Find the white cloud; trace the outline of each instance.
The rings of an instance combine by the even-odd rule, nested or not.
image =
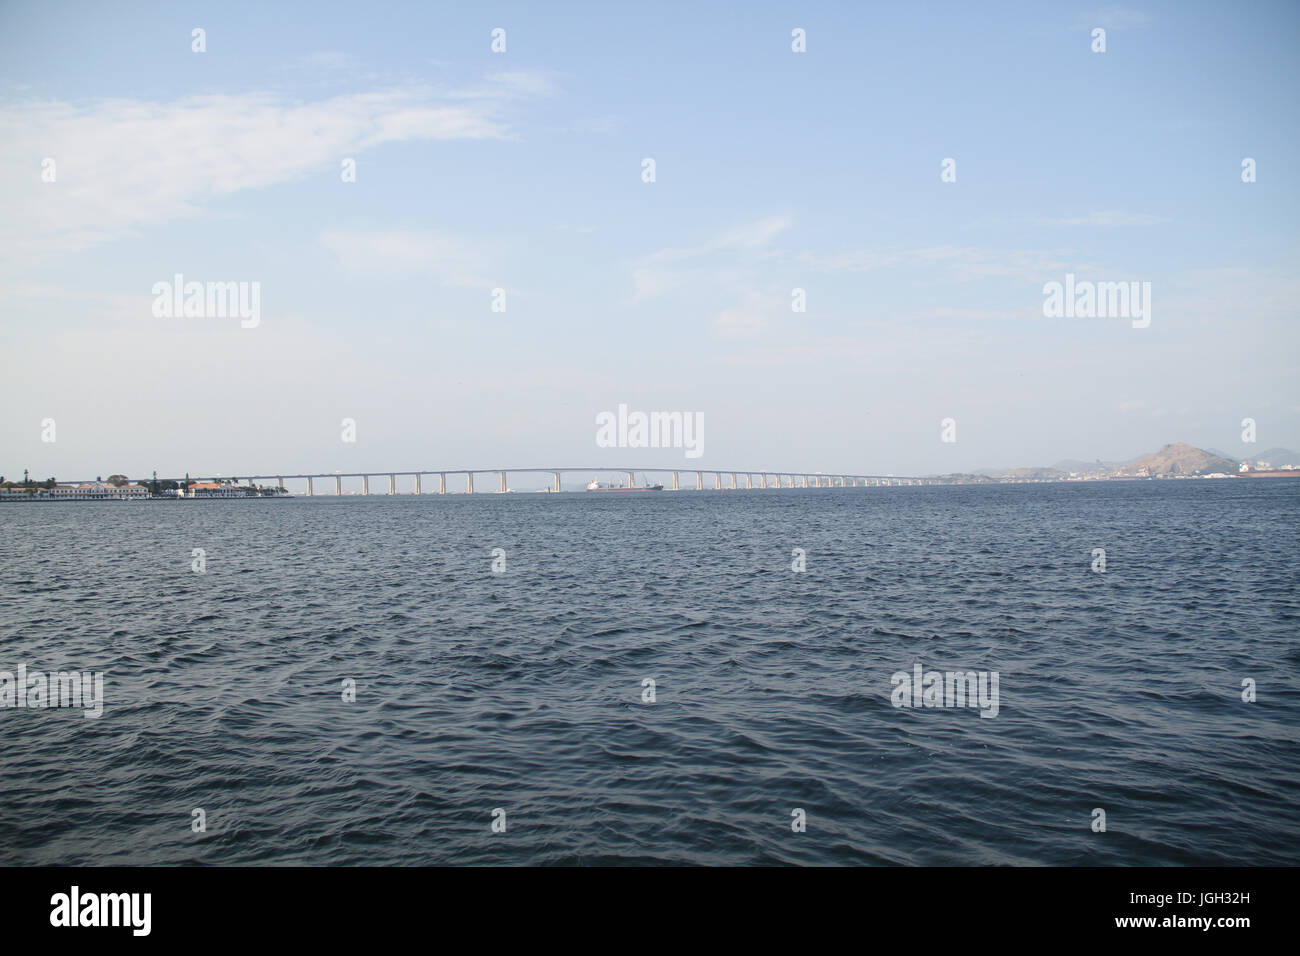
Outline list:
[[[751,291],[746,294],[740,304],[723,310],[715,317],[714,330],[716,336],[725,339],[757,339],[768,329],[773,317],[783,304],[788,311],[788,301],[783,303],[773,295],[764,295]]]
[[[1130,213],[1112,210],[1092,212],[1085,216],[1079,217],[1039,220],[1040,224],[1053,225],[1082,226],[1147,226],[1167,222],[1166,218],[1144,213]]]
[[[359,232],[332,230],[321,235],[321,243],[336,255],[345,273],[353,278],[401,278],[419,276],[442,285],[490,288],[496,283],[492,277],[498,272],[496,248],[478,242],[422,231]]]
[[[73,251],[135,233],[141,228],[195,215],[209,201],[238,191],[269,186],[333,167],[336,173],[341,160],[385,143],[410,140],[451,140],[508,138],[511,131],[497,116],[504,102],[546,88],[521,73],[496,78],[478,90],[436,93],[426,88],[398,88],[305,102],[265,93],[198,96],[165,103],[111,98],[86,104],[42,101],[0,107],[0,226],[0,258]],[[55,160],[56,182],[42,182],[40,165],[45,157]]]
[[[634,300],[640,302],[681,286],[692,272],[699,278],[701,273],[717,281],[734,279],[735,271],[723,273],[716,268],[707,271],[698,261],[721,256],[729,262],[740,260],[743,266],[754,268],[769,242],[792,224],[792,219],[785,216],[774,216],[737,226],[699,245],[687,247],[668,247],[642,257],[633,266]]]
[[[1017,278],[1032,282],[1042,282],[1069,268],[1080,271],[1089,267],[1075,261],[1066,253],[1055,251],[1015,250],[994,250],[971,247],[938,246],[917,248],[883,247],[827,255],[811,253],[801,254],[798,259],[811,269],[828,272],[854,272],[908,268],[941,271],[949,278],[960,281],[998,277]]]

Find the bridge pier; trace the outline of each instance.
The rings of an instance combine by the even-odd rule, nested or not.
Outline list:
[[[368,475],[363,475],[362,494],[367,497],[369,494]]]
[[[760,476],[761,488],[765,489],[768,487],[767,474],[763,472]]]
[[[703,473],[698,471],[696,473],[696,490],[698,491],[703,490]]]
[[[335,476],[335,496],[342,496],[341,483],[341,476]]]
[[[715,482],[714,486],[714,490],[721,490],[722,486],[721,473],[715,473],[714,476]]]
[[[675,471],[672,474],[672,483],[671,488],[674,492],[679,490],[679,472]]]
[[[444,495],[447,493],[446,478],[446,473],[439,473],[439,489],[438,494]]]
[[[473,494],[474,492],[473,472],[467,472],[467,480],[466,493]]]
[[[730,486],[731,490],[736,490],[738,486],[737,480],[737,476],[735,473],[731,473],[730,478]]]
[[[306,493],[309,497],[314,495],[312,477],[307,475],[307,491]]]
[[[504,470],[499,472],[499,493],[507,493],[507,474]]]
[[[284,490],[284,480],[282,476],[278,476],[277,479],[277,486],[280,490]]]
[[[553,492],[557,493],[561,492],[561,473],[557,471],[553,473]]]
[[[389,489],[388,493],[390,496],[396,494],[395,487],[395,475],[390,473],[389,478]]]
[[[416,473],[414,477],[414,494],[418,496],[421,494],[421,477],[420,473]]]
[[[632,487],[634,484],[634,472],[626,472],[627,483],[628,487]]]

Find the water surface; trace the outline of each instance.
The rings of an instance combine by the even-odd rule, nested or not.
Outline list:
[[[107,705],[97,721],[70,710],[0,710],[0,864],[601,864],[630,862],[864,864],[1295,864],[1300,856],[1300,694],[1297,690],[1300,481],[1234,480],[599,495],[491,495],[228,501],[0,504],[0,669],[104,671]],[[988,720],[972,709],[895,709],[889,677],[919,661],[928,669],[999,671],[1000,714]],[[807,833],[791,832],[792,809],[807,811]],[[207,573],[191,572],[193,548],[206,550]],[[1093,573],[1093,548],[1106,548],[1107,573]],[[1241,701],[1242,679],[1257,681],[1258,701]],[[1089,829],[1096,807],[1107,811],[1107,833]],[[493,809],[506,810],[506,833],[491,832]],[[207,833],[191,831],[193,809],[206,811]],[[492,549],[505,549],[506,572],[492,573]],[[806,572],[791,571],[793,548],[806,552]],[[344,679],[356,681],[356,702],[341,700]],[[656,702],[641,702],[645,679],[655,680]]]

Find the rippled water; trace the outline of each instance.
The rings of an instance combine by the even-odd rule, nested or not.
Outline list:
[[[0,669],[104,671],[106,707],[98,720],[72,710],[0,709],[0,863],[424,864],[428,863],[1245,864],[1300,862],[1300,692],[1297,685],[1300,480],[833,489],[591,496],[586,494],[0,505]],[[895,709],[890,676],[919,662],[930,669],[999,671],[1000,713],[991,720],[968,708]],[[1107,811],[1107,833],[1091,832],[1093,807]],[[192,548],[206,550],[207,573],[191,572]],[[807,833],[791,832],[792,809],[806,810]],[[1106,548],[1106,574],[1091,571],[1093,548]],[[1257,681],[1258,701],[1241,701],[1242,679]],[[492,573],[492,548],[505,549],[506,572]],[[491,832],[493,809],[506,810],[506,833]],[[806,551],[806,572],[791,571],[793,548]],[[193,809],[206,811],[207,832],[192,832]],[[655,680],[656,702],[642,703],[643,679]],[[356,702],[342,701],[344,679],[356,680]]]

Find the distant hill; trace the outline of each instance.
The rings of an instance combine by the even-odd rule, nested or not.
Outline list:
[[[985,481],[1048,481],[1067,480],[1071,475],[1092,477],[1185,476],[1238,473],[1240,460],[1218,451],[1198,448],[1182,442],[1165,444],[1159,451],[1127,461],[1109,461],[1065,459],[1049,467],[1024,467],[977,470],[973,473],[926,476],[954,483],[975,483]],[[1289,465],[1300,467],[1300,454],[1283,448],[1271,448],[1247,459],[1252,463],[1263,461],[1274,467]]]
[[[1152,476],[1197,475],[1215,473],[1231,474],[1237,472],[1238,464],[1235,460],[1214,454],[1181,442],[1167,444],[1157,451],[1127,464],[1116,473],[1123,475],[1146,474]]]
[[[1069,472],[1053,468],[1035,467],[1020,467],[1001,472],[993,476],[1000,479],[1031,479],[1048,480],[1063,479],[1069,477]]]
[[[1054,464],[1050,469],[1066,473],[1088,474],[1099,473],[1111,473],[1122,466],[1123,462],[1107,461],[1087,461],[1072,459],[1065,459]]]
[[[1253,464],[1260,461],[1266,462],[1275,467],[1286,465],[1300,466],[1300,453],[1283,448],[1273,448],[1248,456],[1247,460]]]
[[[1243,460],[1239,458],[1216,448],[1206,448],[1204,450],[1216,456],[1231,460],[1238,461]]]

